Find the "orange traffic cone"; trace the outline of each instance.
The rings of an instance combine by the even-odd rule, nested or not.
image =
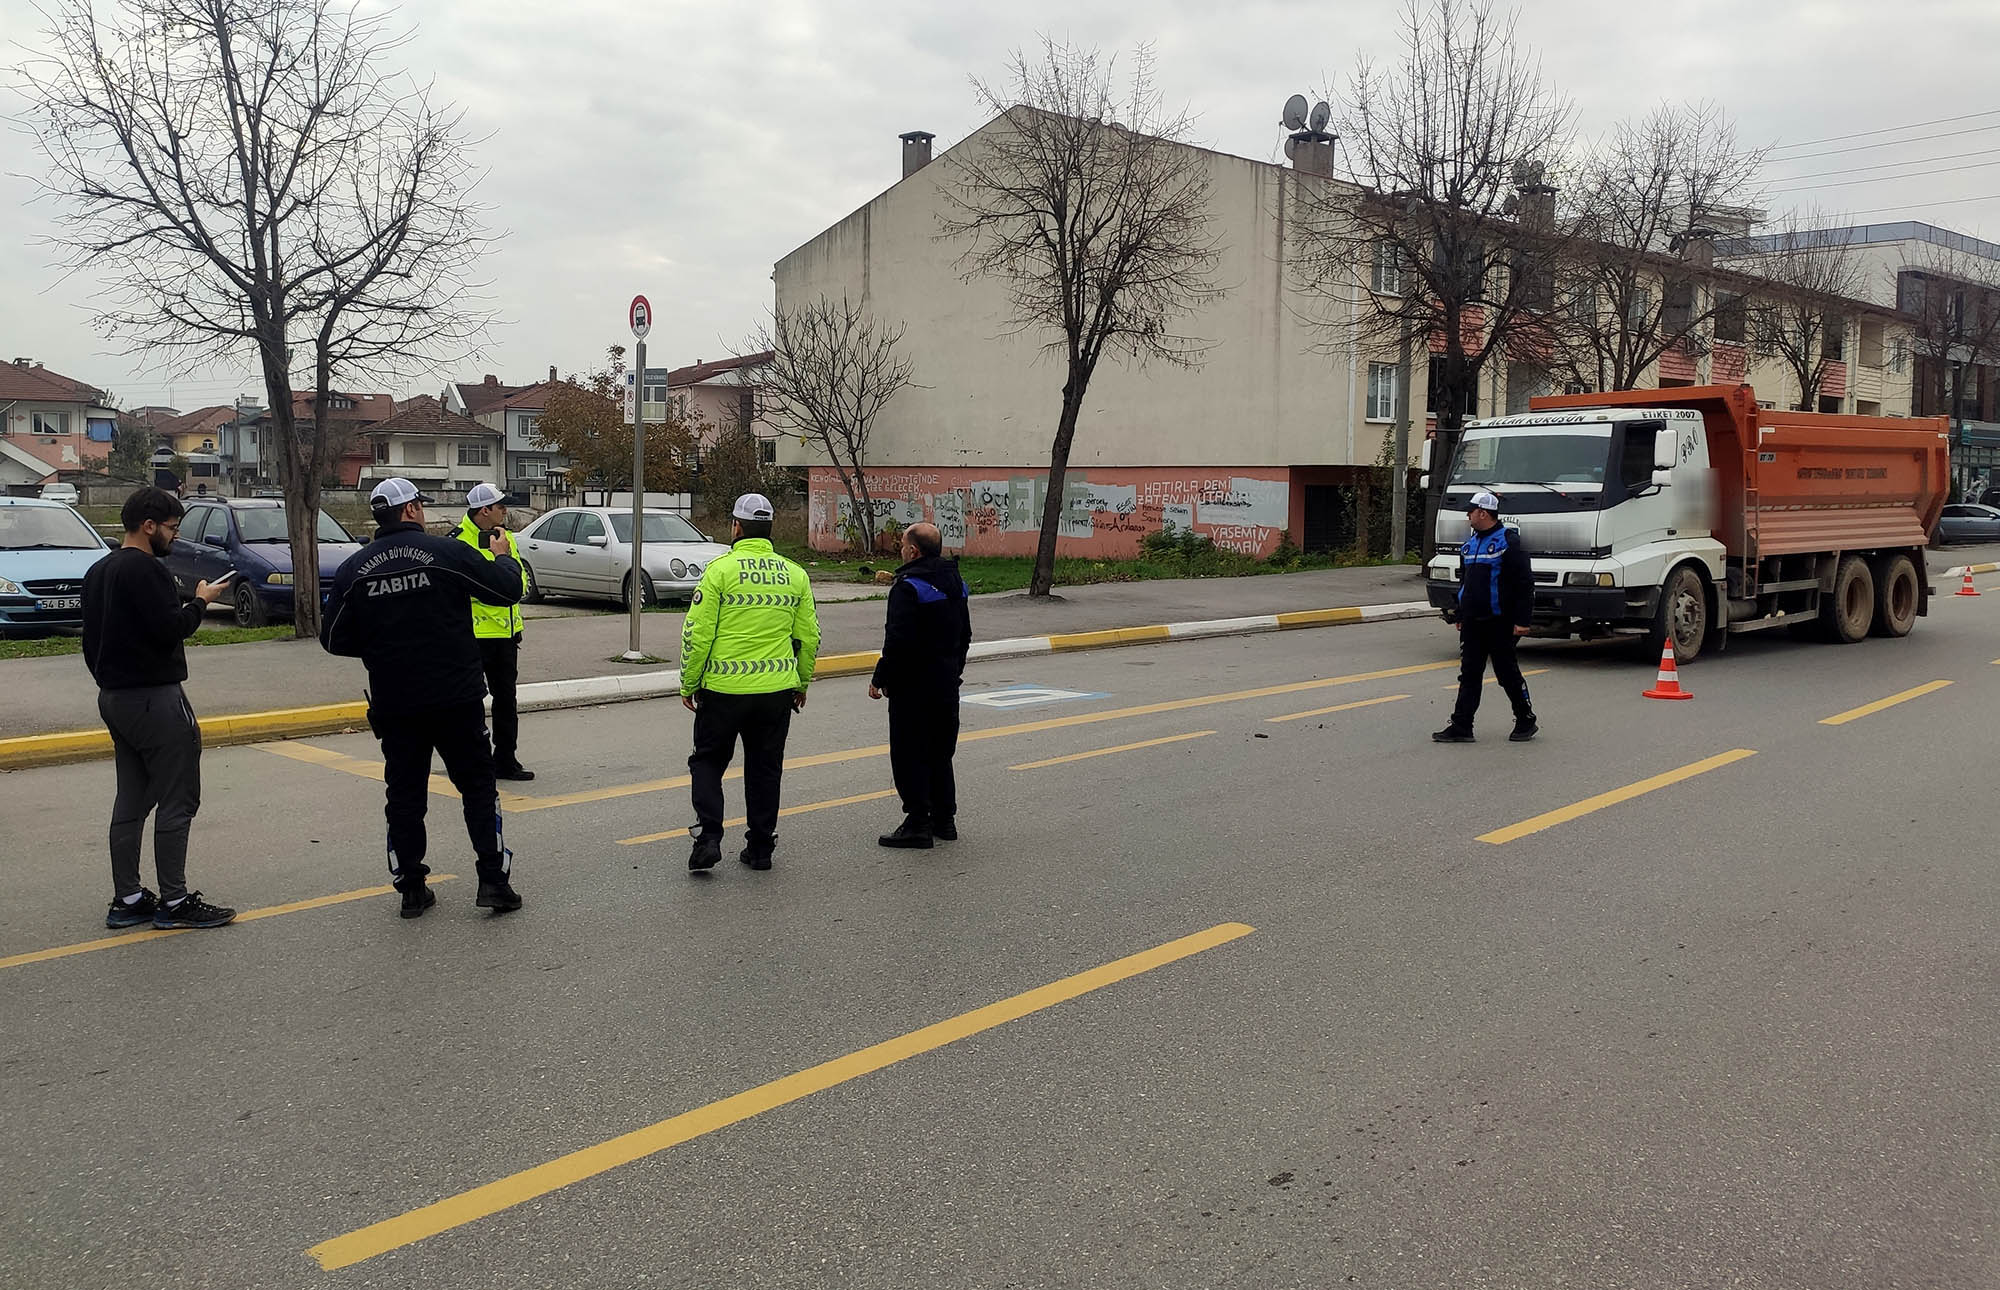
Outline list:
[[[1973,586],[1973,576],[1970,565],[1963,570],[1963,579],[1961,588],[1954,594],[1961,597],[1966,596],[1978,596],[1982,594]]]
[[[1664,643],[1662,657],[1655,688],[1643,692],[1644,697],[1667,700],[1690,700],[1694,696],[1680,686],[1673,644],[1670,639]]]

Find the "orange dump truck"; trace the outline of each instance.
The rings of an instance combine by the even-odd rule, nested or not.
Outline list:
[[[1537,398],[1530,413],[1470,422],[1451,464],[1436,534],[1440,551],[1429,567],[1430,602],[1443,610],[1456,601],[1464,513],[1475,490],[1499,494],[1507,524],[1519,529],[1531,555],[1536,584],[1535,633],[1557,637],[1641,634],[1672,644],[1681,662],[1737,632],[1804,625],[1837,641],[1909,634],[1931,595],[1923,554],[1948,492],[1948,426],[1943,418],[1882,418],[1761,409],[1750,386],[1712,386]]]

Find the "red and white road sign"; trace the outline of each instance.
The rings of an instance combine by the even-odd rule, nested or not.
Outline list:
[[[636,338],[643,339],[649,334],[651,317],[649,301],[642,294],[633,298],[630,306],[629,315],[631,330]]]

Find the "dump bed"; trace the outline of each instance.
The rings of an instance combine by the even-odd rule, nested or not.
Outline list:
[[[1772,556],[1830,551],[1918,547],[1926,545],[1948,496],[1948,424],[1944,418],[1885,418],[1760,409],[1750,385],[1626,391],[1536,398],[1534,411],[1636,407],[1689,408],[1702,412],[1718,488],[1718,536],[1731,556],[1758,560]]]

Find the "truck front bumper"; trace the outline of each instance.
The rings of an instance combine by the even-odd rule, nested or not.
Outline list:
[[[1660,592],[1659,588],[1554,587],[1538,585],[1535,590],[1533,615],[1536,623],[1567,623],[1571,620],[1612,624],[1650,623],[1656,611]],[[1444,613],[1455,610],[1460,584],[1434,581],[1427,586],[1430,605]]]

